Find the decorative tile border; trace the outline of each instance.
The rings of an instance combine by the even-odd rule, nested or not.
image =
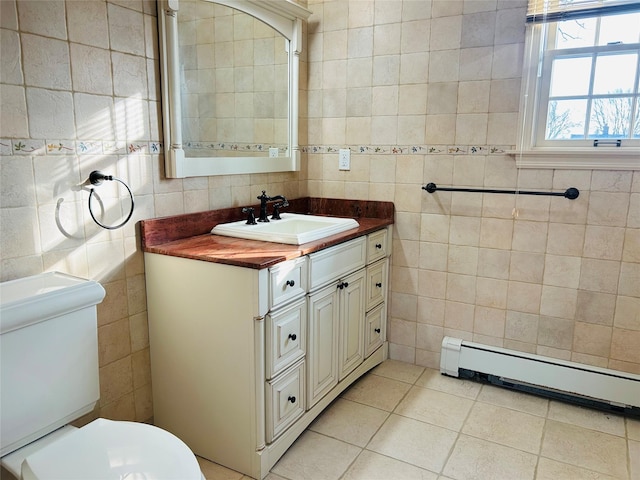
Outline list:
[[[403,155],[407,154],[412,155],[420,154],[425,155],[439,154],[444,155],[501,155],[516,147],[513,146],[486,146],[450,145],[425,145],[397,146],[363,145],[339,147],[334,145],[330,146],[313,145],[311,146],[301,146],[302,153],[321,154],[338,153],[340,148],[349,148],[352,153],[375,155],[380,154]]]
[[[0,139],[0,155],[69,155],[73,154],[82,155],[124,155],[147,154],[155,155],[163,153],[163,144],[159,142],[134,142],[128,143],[120,141],[64,140],[4,139]],[[300,147],[301,153],[318,154],[327,154],[338,153],[341,148],[349,148],[354,154],[381,155],[502,155],[516,147],[504,145],[495,146],[477,145],[359,145],[340,146],[336,145],[309,145]],[[211,150],[241,152],[268,152],[270,148],[278,148],[280,155],[286,155],[288,147],[280,145],[201,142],[185,142],[185,150]]]
[[[51,155],[55,156],[62,155],[111,155],[115,154],[119,155],[132,154],[159,154],[163,152],[163,144],[160,142],[136,142],[130,143],[114,141],[70,140],[47,140],[21,139],[0,139],[0,155],[4,156],[15,155]]]
[[[12,154],[19,155],[43,155],[45,152],[45,144],[44,140],[39,140],[25,139],[23,140],[12,140]]]
[[[204,150],[227,151],[240,152],[244,151],[249,152],[268,152],[270,148],[278,148],[280,154],[284,155],[287,151],[287,146],[279,145],[244,143],[231,143],[201,142],[193,142],[189,141],[184,144],[185,150]]]

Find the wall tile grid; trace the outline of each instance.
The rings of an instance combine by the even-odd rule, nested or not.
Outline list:
[[[3,0],[0,4],[0,166],[1,260],[0,281],[8,280],[47,271],[56,270],[100,281],[107,293],[98,310],[101,399],[95,412],[80,422],[98,415],[117,419],[147,421],[153,416],[152,404],[144,265],[136,222],[142,219],[255,203],[254,197],[263,189],[293,197],[303,195],[298,173],[166,180],[163,167],[156,4],[154,0],[66,1]],[[88,209],[88,175],[95,169],[117,177],[129,185],[135,196],[135,210],[131,221],[121,229],[110,231],[101,229],[92,221]],[[93,203],[94,213],[103,224],[112,225],[122,222],[130,208],[128,193],[116,182],[106,182],[95,189],[101,201]]]
[[[308,187],[310,195],[395,201],[396,219],[391,275],[391,303],[388,334],[392,358],[438,369],[441,339],[446,335],[488,344],[640,374],[640,171],[516,170],[514,159],[504,153],[515,146],[523,52],[525,1],[404,1],[309,1],[312,14],[308,28],[309,70],[305,93],[308,99],[307,135]],[[444,192],[429,194],[419,188],[429,182],[455,186],[562,191],[573,185],[581,191],[579,199]],[[352,149],[351,171],[338,171],[338,148]]]

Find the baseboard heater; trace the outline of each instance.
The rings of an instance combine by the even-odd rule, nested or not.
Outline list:
[[[507,388],[622,414],[640,417],[640,375],[638,375],[540,356],[466,341],[450,337],[443,337],[440,368],[442,374],[490,383]]]

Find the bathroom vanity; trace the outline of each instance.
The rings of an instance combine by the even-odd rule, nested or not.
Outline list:
[[[155,424],[177,435],[198,455],[261,480],[309,424],[347,387],[387,357],[386,324],[389,260],[392,239],[393,203],[307,198],[290,201],[288,211],[356,218],[359,227],[299,246],[219,236],[208,233],[215,224],[241,220],[240,208],[230,209],[142,221],[142,237],[145,260]]]

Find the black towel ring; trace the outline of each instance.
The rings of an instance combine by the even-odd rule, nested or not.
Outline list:
[[[127,184],[121,180],[110,175],[105,175],[99,171],[92,171],[89,177],[90,184],[98,186],[101,185],[103,180],[112,181],[116,181],[122,184],[128,191],[131,201],[131,208],[129,213],[125,220],[118,225],[112,226],[105,225],[96,219],[92,210],[92,199],[94,192],[94,188],[91,188],[88,200],[88,206],[90,214],[95,223],[104,229],[113,230],[120,228],[126,224],[130,219],[134,210],[134,197],[131,190]]]

